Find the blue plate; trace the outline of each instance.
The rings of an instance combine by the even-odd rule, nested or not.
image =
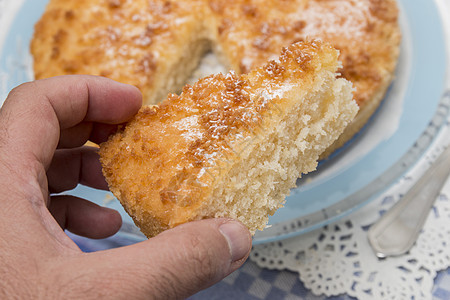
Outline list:
[[[317,171],[299,180],[297,188],[292,190],[291,195],[287,198],[285,207],[279,210],[270,219],[270,227],[255,235],[254,244],[274,241],[298,235],[333,222],[357,209],[378,195],[396,181],[421,158],[423,154],[430,146],[446,120],[449,108],[448,97],[441,97],[444,91],[447,62],[445,44],[446,38],[437,5],[432,1],[420,1],[412,3],[407,0],[399,0],[401,12],[400,23],[403,35],[400,58],[395,79],[378,111],[360,134],[341,150],[326,161],[321,162]],[[2,29],[0,36],[0,99],[4,99],[10,90],[21,83],[32,79],[31,60],[28,48],[34,25],[43,12],[47,1],[15,1],[7,16],[0,13]],[[120,233],[137,241],[144,238],[112,194],[79,185],[72,193],[120,211],[124,219],[124,225]]]

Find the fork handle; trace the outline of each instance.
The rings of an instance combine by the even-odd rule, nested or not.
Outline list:
[[[390,256],[400,255],[408,251],[414,244],[423,226],[433,204],[440,192],[450,173],[450,147],[447,147],[425,173],[402,198],[377,221],[369,230],[368,234],[369,242],[379,258]]]

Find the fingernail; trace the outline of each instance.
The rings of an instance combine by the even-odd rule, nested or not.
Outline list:
[[[249,252],[251,247],[251,240],[248,229],[240,223],[236,221],[228,221],[220,226],[219,229],[228,242],[230,248],[232,260],[234,262],[240,260],[246,256]]]

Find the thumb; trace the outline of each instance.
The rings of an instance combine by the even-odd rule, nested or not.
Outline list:
[[[251,249],[251,236],[247,228],[237,221],[226,219],[207,219],[181,225],[165,232],[147,241],[121,248],[87,254],[83,258],[82,262],[73,262],[78,274],[71,273],[76,277],[77,288],[73,287],[73,277],[71,291],[82,293],[87,291],[90,295],[95,289],[102,296],[133,299],[181,299],[189,296],[216,283],[241,266],[247,258]],[[96,288],[92,289],[93,283]]]

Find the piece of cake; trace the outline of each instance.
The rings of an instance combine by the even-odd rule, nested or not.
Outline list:
[[[151,237],[162,231],[186,222],[205,218],[228,217],[239,220],[247,226],[252,233],[265,227],[269,216],[282,206],[290,189],[294,187],[298,177],[315,169],[320,154],[336,140],[357,113],[358,107],[352,96],[352,84],[346,80],[337,78],[339,69],[338,52],[331,45],[317,41],[305,43],[300,42],[283,49],[278,61],[272,61],[243,75],[232,73],[207,76],[191,86],[185,86],[180,96],[172,94],[158,106],[145,106],[126,127],[101,145],[100,153],[104,174],[111,190],[147,237]]]

